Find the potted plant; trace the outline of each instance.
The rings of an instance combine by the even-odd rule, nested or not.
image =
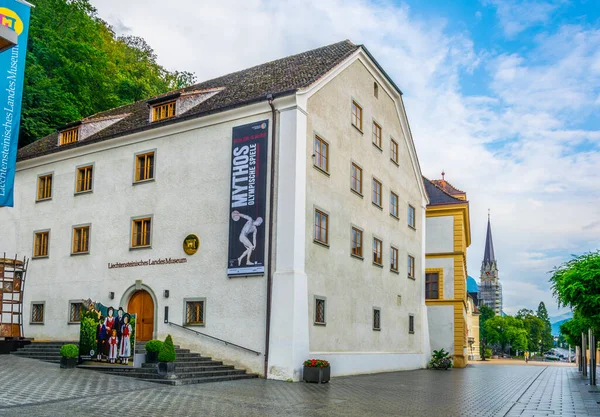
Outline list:
[[[146,363],[158,363],[158,357],[163,345],[163,342],[159,340],[149,340],[145,345],[146,355],[145,353]]]
[[[442,370],[446,370],[453,367],[452,359],[448,353],[443,349],[438,350],[434,350],[432,357],[427,367],[431,369]]]
[[[171,335],[168,335],[163,344],[158,356],[159,363],[158,364],[158,373],[160,377],[167,378],[175,378],[175,366],[176,354]]]
[[[60,348],[60,352],[61,358],[60,368],[75,368],[78,362],[79,350],[78,346],[74,344],[65,344]]]
[[[330,371],[331,367],[329,362],[325,360],[315,359],[311,359],[304,362],[303,373],[303,380],[306,382],[325,383],[329,382],[330,378]]]

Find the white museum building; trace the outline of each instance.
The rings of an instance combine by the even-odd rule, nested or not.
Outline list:
[[[400,90],[364,46],[343,41],[91,116],[59,128],[56,132],[19,150],[15,187],[15,208],[0,208],[0,252],[30,258],[24,295],[24,336],[42,340],[77,340],[79,331],[76,309],[84,298],[137,313],[137,340],[172,336],[176,343],[270,378],[300,380],[304,360],[317,357],[332,362],[332,376],[426,367],[430,352],[424,289],[425,253],[425,211],[428,201]],[[229,344],[187,330],[193,329]]]

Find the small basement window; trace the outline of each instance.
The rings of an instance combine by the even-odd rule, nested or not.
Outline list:
[[[33,302],[31,306],[31,323],[34,324],[43,324],[44,322],[44,311],[45,303],[43,302]]]
[[[204,300],[197,300],[195,301],[186,301],[186,325],[204,325],[204,320],[205,304]]]

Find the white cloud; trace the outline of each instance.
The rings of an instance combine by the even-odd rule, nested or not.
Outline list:
[[[513,37],[528,28],[535,25],[544,24],[549,20],[552,14],[565,1],[531,1],[509,0],[483,0],[482,4],[492,6],[496,8],[496,12],[506,36]]]
[[[506,290],[504,301],[509,312],[521,307],[535,308],[542,298],[552,315],[558,311],[549,291],[547,270],[571,253],[594,249],[600,245],[598,238],[600,182],[596,180],[600,157],[597,151],[575,152],[574,147],[585,142],[598,143],[600,132],[585,129],[585,119],[598,112],[600,99],[600,30],[565,25],[554,33],[537,37],[534,47],[498,54],[488,51],[479,51],[468,33],[452,32],[444,19],[415,18],[408,6],[369,0],[285,1],[266,0],[203,2],[175,0],[151,8],[146,0],[98,0],[96,5],[102,18],[146,39],[155,50],[161,63],[171,69],[195,71],[200,81],[281,57],[345,39],[365,44],[402,90],[423,173],[430,178],[438,178],[444,168],[448,180],[467,193],[471,206],[472,243],[468,263],[470,275],[478,278],[484,243],[488,208],[492,208],[492,226],[501,279]],[[546,7],[537,2],[530,2],[527,11],[494,1],[500,18],[519,17],[512,26],[506,24],[504,30],[513,35],[529,25],[545,21],[556,6]],[[492,81],[481,89],[487,95],[467,96],[461,91],[461,77],[468,77],[476,67],[486,71]],[[532,291],[523,291],[523,283],[532,286]],[[535,257],[532,253],[550,254]]]

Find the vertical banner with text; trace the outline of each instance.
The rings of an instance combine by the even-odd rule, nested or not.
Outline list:
[[[0,120],[2,131],[0,145],[0,206],[13,207],[14,180],[16,167],[16,160],[21,110],[21,102],[23,90],[25,62],[30,14],[30,6],[18,0],[3,0],[0,4],[0,25],[14,31],[18,36],[16,45],[0,54],[0,107],[1,111]]]
[[[233,135],[229,221],[228,272],[229,276],[263,275],[265,268],[265,226],[264,222],[266,210],[268,119],[250,124],[233,128]]]

